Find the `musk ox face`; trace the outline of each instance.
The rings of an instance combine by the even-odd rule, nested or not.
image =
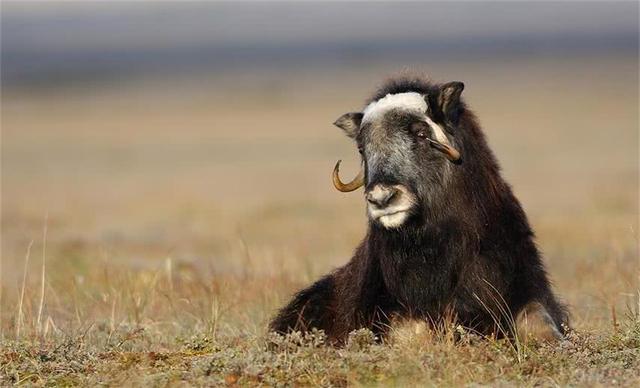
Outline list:
[[[445,185],[452,171],[453,163],[460,162],[460,155],[456,149],[454,136],[451,129],[452,122],[442,119],[447,117],[445,101],[441,95],[447,92],[447,83],[440,91],[440,95],[435,98],[415,92],[407,92],[387,95],[368,104],[361,113],[348,113],[340,117],[334,124],[344,130],[348,136],[355,140],[361,155],[363,164],[363,173],[344,186],[337,177],[338,164],[334,173],[334,182],[340,191],[353,191],[362,184],[365,188],[365,195],[368,218],[374,223],[388,229],[398,228],[406,224],[409,219],[420,214],[421,207],[429,205],[429,197],[431,193]],[[459,90],[448,94],[458,100],[463,87],[461,83],[453,83]]]

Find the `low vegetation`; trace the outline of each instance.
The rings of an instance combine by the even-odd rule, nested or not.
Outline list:
[[[473,384],[547,386],[567,385],[636,386],[640,381],[640,321],[636,310],[631,309],[604,330],[575,329],[562,343],[539,342],[534,338],[519,338],[518,342],[482,338],[453,325],[433,331],[416,322],[398,323],[386,343],[379,343],[369,331],[363,329],[351,333],[345,347],[332,347],[323,332],[282,336],[264,331],[264,323],[278,299],[260,299],[260,295],[270,296],[272,288],[296,288],[284,279],[261,278],[256,276],[216,277],[206,282],[190,271],[175,271],[169,262],[164,269],[131,272],[106,267],[90,272],[84,280],[78,278],[66,289],[47,293],[51,313],[38,321],[39,288],[26,288],[21,315],[5,322],[0,360],[0,385],[115,385],[167,386],[181,382],[196,385],[301,385],[334,386],[359,385],[460,385]],[[63,300],[69,303],[66,307],[56,304]]]
[[[153,330],[140,327],[114,332],[92,328],[85,333],[41,341],[6,341],[0,357],[2,384],[91,385],[98,384],[160,386],[182,382],[198,385],[274,385],[289,384],[326,386],[365,385],[457,385],[474,384],[547,386],[568,385],[615,385],[636,386],[640,381],[640,321],[626,323],[619,331],[604,336],[591,333],[572,333],[566,341],[557,345],[530,343],[517,349],[507,342],[481,339],[471,334],[463,334],[462,339],[455,341],[450,333],[428,333],[408,335],[385,344],[376,343],[371,332],[363,329],[352,333],[345,348],[326,347],[324,334],[320,332],[303,335],[296,333],[284,337],[273,334],[265,337],[247,335],[211,337],[201,332],[190,337],[160,338]]]

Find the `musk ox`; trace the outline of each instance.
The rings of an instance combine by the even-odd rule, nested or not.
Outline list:
[[[398,78],[387,81],[372,97],[361,112],[346,113],[333,123],[355,141],[361,156],[363,169],[353,181],[343,184],[338,175],[339,161],[333,172],[333,181],[338,191],[349,192],[363,186],[368,218],[368,231],[349,262],[296,294],[271,322],[270,329],[280,333],[297,330],[322,329],[333,342],[340,344],[353,329],[368,328],[383,338],[393,320],[406,318],[424,320],[433,325],[453,318],[456,323],[483,335],[512,336],[513,318],[524,311],[537,314],[554,336],[561,338],[568,326],[568,313],[554,295],[525,213],[509,186],[501,176],[498,164],[474,115],[460,98],[465,84],[458,82],[438,84],[418,78]]]

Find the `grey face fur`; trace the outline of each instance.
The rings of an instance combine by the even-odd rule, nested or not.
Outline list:
[[[447,161],[441,154],[430,147],[426,138],[434,139],[449,145],[450,141],[442,127],[434,122],[430,116],[426,96],[411,92],[409,93],[391,94],[368,105],[362,113],[350,113],[342,116],[335,124],[344,129],[347,134],[356,140],[364,162],[366,179],[365,193],[369,218],[388,229],[400,227],[414,214],[419,211],[421,200],[428,196],[428,185],[442,180],[446,175],[449,167]]]

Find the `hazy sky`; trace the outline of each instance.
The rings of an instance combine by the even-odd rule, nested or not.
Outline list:
[[[2,80],[4,84],[34,80],[58,80],[84,76],[94,79],[104,75],[156,71],[193,71],[197,69],[220,70],[245,66],[280,68],[283,64],[303,66],[364,58],[375,61],[397,58],[404,60],[429,53],[431,60],[451,56],[474,58],[478,56],[550,52],[554,55],[566,54],[572,50],[625,50],[632,53],[638,47],[638,2],[436,2],[410,3],[392,2],[380,3],[350,2],[279,2],[223,3],[201,2],[10,2],[2,1]]]
[[[246,44],[281,44],[307,42],[330,42],[344,40],[362,40],[410,38],[421,37],[427,39],[506,35],[609,34],[637,34],[638,24],[638,2],[533,2],[491,2],[367,3],[363,2],[275,3],[129,2],[108,3],[54,2],[37,3],[3,2],[2,19],[3,41],[10,49],[22,45],[52,49],[56,48],[150,46],[156,47],[203,42],[213,45]]]

